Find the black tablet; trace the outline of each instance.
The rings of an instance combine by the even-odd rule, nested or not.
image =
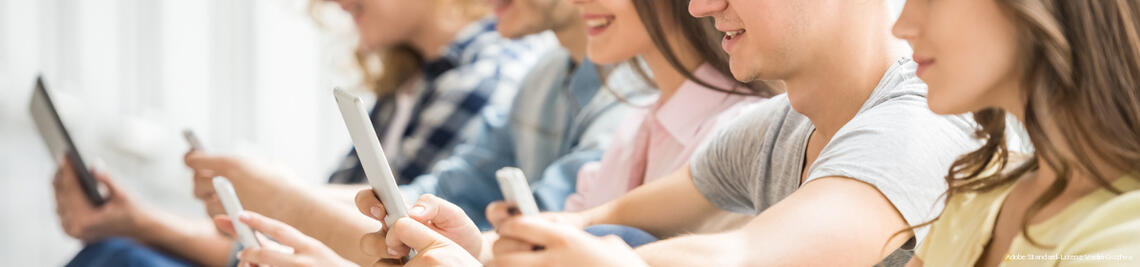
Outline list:
[[[87,198],[95,206],[100,206],[106,202],[106,198],[99,191],[97,182],[85,163],[68,132],[48,92],[41,75],[37,80],[30,104],[29,109],[35,123],[36,127],[50,154],[56,161],[66,157],[74,171]]]

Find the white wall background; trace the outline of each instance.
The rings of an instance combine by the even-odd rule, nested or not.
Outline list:
[[[335,85],[351,85],[354,78],[344,61],[352,42],[345,25],[352,23],[335,10],[327,10],[336,33],[317,27],[307,13],[307,0],[0,0],[0,266],[60,266],[76,253],[81,245],[63,234],[56,219],[50,181],[54,166],[34,129],[26,107],[36,74],[42,72],[50,88],[59,96],[57,101],[81,147],[141,200],[187,217],[204,218],[204,211],[191,195],[189,171],[182,165],[181,155],[187,147],[178,132],[185,127],[193,127],[212,150],[238,153],[270,159],[294,169],[300,183],[315,184],[322,182],[350,145],[329,91]]]

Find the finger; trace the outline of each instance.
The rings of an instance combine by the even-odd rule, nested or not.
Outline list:
[[[403,255],[391,255],[387,250],[387,246],[385,242],[386,233],[382,231],[378,231],[376,232],[368,233],[362,236],[360,242],[360,247],[363,253],[370,256],[385,258],[398,258]]]
[[[214,223],[216,228],[220,230],[224,233],[229,236],[236,236],[236,231],[232,221],[228,216],[224,215],[220,215],[213,218]]]
[[[386,216],[386,211],[384,206],[375,195],[371,188],[359,190],[355,198],[355,202],[360,213],[377,220],[383,222],[383,217]]]
[[[585,233],[567,226],[551,222],[544,219],[531,216],[517,216],[517,217],[505,220],[501,226],[496,230],[502,238],[512,238],[542,246],[562,245],[567,243],[567,241],[579,235],[584,235]]]
[[[469,218],[461,208],[454,204],[431,194],[427,194],[421,196],[414,206],[409,211],[409,216],[423,224],[432,225],[440,229],[458,229],[470,226],[474,226],[474,222]]]
[[[230,174],[237,171],[242,167],[238,159],[227,156],[219,156],[209,155],[203,152],[200,152],[186,157],[186,163],[188,167],[197,170],[202,169],[215,171],[214,174],[220,176],[231,176]]]
[[[270,249],[254,248],[247,248],[238,253],[238,258],[243,261],[260,266],[300,266],[301,260],[299,255]]]
[[[69,192],[74,190],[74,188],[78,186],[78,181],[75,179],[76,175],[68,160],[65,157],[60,163],[53,180],[53,185],[57,193],[64,192]]]
[[[216,194],[215,189],[213,185],[212,179],[199,179],[198,180],[196,176],[194,182],[194,196],[200,200],[204,200],[212,197]]]
[[[106,186],[107,190],[107,196],[110,198],[125,198],[130,194],[127,194],[123,187],[116,181],[110,178],[110,177],[107,173],[97,170],[92,170],[91,172],[95,179],[99,182]]]
[[[502,201],[497,201],[488,205],[486,209],[486,215],[489,221],[493,227],[497,229],[499,225],[507,219],[513,216],[510,211],[514,207]]]
[[[390,229],[386,240],[394,237],[398,242],[396,243],[417,249],[419,251],[425,251],[435,246],[453,242],[424,225],[410,218],[399,218]],[[388,242],[389,248],[393,248],[392,243]]]
[[[246,211],[242,211],[238,219],[254,230],[259,231],[285,245],[293,248],[298,251],[307,251],[324,246],[320,242],[304,234],[292,227],[284,223],[264,216],[254,212]]]
[[[517,239],[511,238],[500,238],[493,244],[492,251],[494,255],[497,255],[525,251],[532,251],[536,246],[531,243],[521,241]]]

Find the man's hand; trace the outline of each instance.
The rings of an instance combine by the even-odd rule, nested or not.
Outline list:
[[[112,236],[125,236],[140,239],[144,232],[143,226],[149,213],[133,201],[132,196],[103,172],[96,170],[91,172],[99,182],[105,185],[109,191],[107,202],[99,207],[93,206],[84,195],[77,177],[69,162],[64,160],[58,168],[53,180],[53,185],[56,204],[56,210],[63,230],[70,236],[80,240],[86,244],[98,241]]]
[[[595,237],[571,225],[559,224],[544,218],[520,216],[503,221],[497,229],[500,237],[494,246],[494,258],[491,265],[498,266],[647,266],[629,246],[617,236]]]

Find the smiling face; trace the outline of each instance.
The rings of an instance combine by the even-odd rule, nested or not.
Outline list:
[[[552,30],[564,27],[570,23],[581,23],[577,10],[564,0],[486,0],[488,5],[492,7],[497,18],[497,31],[503,36],[509,38],[520,38],[527,35],[539,33],[548,30]]]
[[[360,36],[360,47],[365,50],[372,51],[383,49],[408,42],[418,30],[420,26],[434,17],[432,1],[426,0],[335,0],[341,8],[352,16]]]
[[[579,11],[585,22],[588,37],[587,48],[587,53],[592,61],[601,64],[611,64],[621,62],[655,49],[654,45],[631,0],[570,0],[579,7]]]
[[[1010,108],[1010,103],[1019,101],[1018,84],[1023,72],[1018,63],[1019,50],[1018,32],[1013,22],[994,0],[958,0],[948,1],[926,0],[908,0],[901,16],[892,31],[897,37],[907,40],[914,49],[914,60],[919,63],[918,76],[929,86],[928,103],[932,111],[941,114],[952,114],[969,112],[995,106]]]
[[[711,17],[715,19],[717,29],[725,33],[721,46],[729,55],[732,74],[739,81],[751,81],[759,79],[780,79],[788,72],[794,71],[796,62],[804,61],[797,51],[810,51],[813,43],[804,40],[814,40],[813,36],[818,36],[820,31],[811,24],[821,24],[805,18],[804,10],[822,10],[814,7],[820,1],[810,0],[746,0],[742,1],[726,0],[691,0],[689,6],[689,12],[696,17]]]

